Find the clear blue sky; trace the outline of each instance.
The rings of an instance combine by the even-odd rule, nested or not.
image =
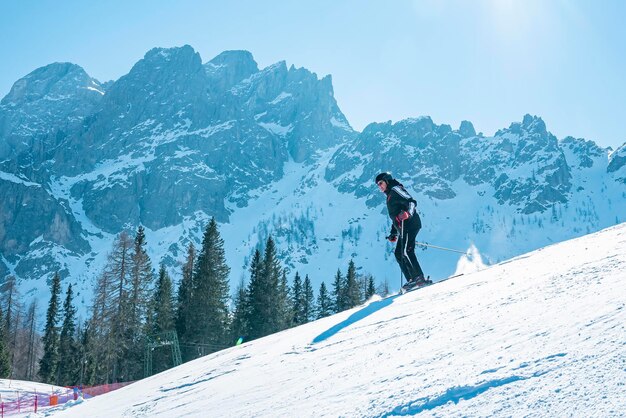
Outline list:
[[[528,113],[543,117],[549,130],[560,139],[568,135],[595,140],[600,146],[620,146],[626,139],[626,0],[525,0],[303,1],[188,1],[131,0],[85,1],[14,0],[0,2],[0,98],[6,95],[15,81],[36,68],[54,62],[68,61],[81,65],[92,76],[102,81],[120,78],[151,48],[190,45],[207,61],[226,49],[249,49],[261,68],[281,60],[315,72],[320,77],[331,73],[337,102],[355,129],[362,130],[368,123],[430,115],[437,124],[446,123],[456,128],[462,119],[473,121],[476,130],[490,135]]]

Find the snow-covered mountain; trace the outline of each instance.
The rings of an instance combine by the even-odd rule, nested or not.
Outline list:
[[[260,70],[248,51],[226,51],[204,64],[192,47],[152,49],[121,79],[100,84],[75,64],[52,64],[23,77],[0,103],[0,277],[12,273],[21,280],[22,292],[47,295],[45,280],[56,270],[79,291],[83,307],[89,304],[94,279],[100,271],[115,235],[125,228],[134,229],[141,223],[146,227],[150,255],[155,265],[164,259],[176,277],[189,240],[198,241],[211,215],[221,223],[233,285],[244,275],[253,249],[272,233],[289,271],[309,274],[315,286],[330,281],[338,268],[345,270],[352,257],[362,273],[371,273],[380,282],[399,283],[399,272],[384,237],[389,229],[383,198],[371,180],[380,171],[389,170],[401,180],[417,200],[424,226],[419,240],[463,251],[473,247],[488,265],[551,243],[594,231],[624,221],[626,202],[626,147],[612,151],[580,138],[555,139],[539,117],[529,115],[487,138],[465,120],[458,129],[436,124],[428,117],[368,125],[361,134],[353,130],[335,101],[331,79],[280,62]],[[460,254],[430,249],[418,255],[427,274],[437,279],[455,272]]]
[[[50,415],[54,417],[194,417],[198,416],[243,417],[390,417],[394,416],[481,417],[506,416],[562,417],[569,416],[620,417],[626,410],[625,366],[626,304],[626,223],[590,235],[549,246],[476,272],[401,296],[374,299],[360,307],[201,358],[116,391]]]

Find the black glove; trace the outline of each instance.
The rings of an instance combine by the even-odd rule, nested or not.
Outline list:
[[[386,237],[389,241],[393,243],[394,242],[396,242],[398,237],[396,236],[398,235],[388,235],[390,236]]]

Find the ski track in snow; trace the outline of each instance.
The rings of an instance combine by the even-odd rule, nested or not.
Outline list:
[[[369,304],[195,360],[109,394],[51,414],[55,417],[184,417],[207,416],[234,417],[384,417],[407,416],[459,417],[472,416],[588,416],[619,417],[626,411],[626,273],[626,223],[592,235],[550,246],[492,267],[403,295],[372,299]]]

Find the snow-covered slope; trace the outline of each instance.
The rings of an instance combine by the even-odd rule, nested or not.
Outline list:
[[[7,379],[0,379],[0,402],[2,403],[0,416],[4,417],[8,416],[17,417],[23,417],[35,410],[35,404],[39,412],[51,407],[50,406],[50,396],[55,395],[64,402],[69,399],[73,399],[72,389],[64,387],[38,382]]]
[[[93,417],[300,416],[339,416],[380,417],[409,415],[432,416],[622,416],[626,408],[626,236],[626,223],[593,234],[550,246],[471,274],[465,275],[409,294],[371,301],[364,306],[211,355],[55,414],[54,417]]]
[[[41,394],[62,393],[67,392],[67,388],[44,383],[9,379],[0,379],[0,394],[3,402],[9,402],[16,401],[19,396],[24,397],[25,394],[35,394],[33,393]]]

